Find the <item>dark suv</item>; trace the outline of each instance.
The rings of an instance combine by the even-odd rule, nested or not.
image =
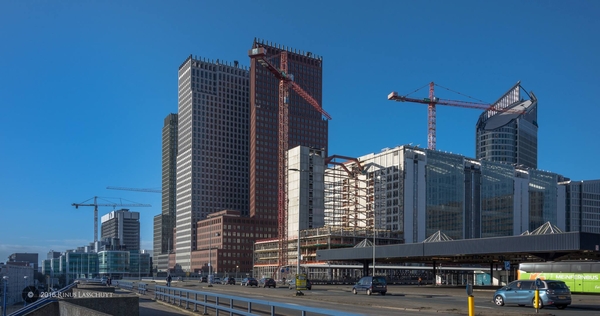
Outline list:
[[[380,293],[381,295],[385,295],[387,291],[387,283],[385,277],[379,276],[367,276],[362,278],[353,286],[352,291],[353,294],[356,294],[360,291],[366,291],[367,296],[373,293]]]
[[[241,283],[242,286],[258,286],[258,281],[254,278],[244,278]]]
[[[236,283],[235,278],[230,277],[227,279],[227,283],[225,284],[230,285],[235,285]]]

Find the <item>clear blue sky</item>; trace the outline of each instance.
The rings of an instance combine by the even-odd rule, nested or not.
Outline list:
[[[107,185],[158,189],[161,184],[161,129],[166,115],[177,111],[177,68],[190,54],[249,65],[248,50],[256,37],[323,56],[323,107],[334,117],[330,124],[330,154],[359,156],[408,143],[427,145],[427,108],[421,104],[390,102],[386,97],[392,90],[404,95],[433,81],[441,85],[488,102],[493,102],[517,81],[539,98],[539,167],[578,180],[600,179],[598,163],[600,62],[598,55],[600,47],[600,1],[326,1],[306,0],[292,6],[292,1],[35,1],[0,1],[0,107],[2,111],[0,142],[0,262],[13,252],[39,252],[42,260],[49,250],[64,251],[93,241],[93,207],[75,209],[70,203],[80,203],[94,196],[117,197],[140,203],[150,203],[152,207],[131,209],[141,212],[142,246],[152,250],[152,218],[161,212],[161,194],[107,190]],[[474,157],[475,124],[481,111],[439,105],[437,113],[437,149]],[[461,96],[438,88],[436,95],[441,98],[463,100]],[[100,207],[100,216],[113,209]],[[414,97],[426,97],[424,89]]]

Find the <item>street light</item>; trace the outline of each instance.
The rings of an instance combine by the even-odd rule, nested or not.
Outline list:
[[[3,316],[6,316],[6,312],[7,288],[8,276],[3,276],[4,283],[3,294]]]
[[[237,279],[238,275],[239,265],[236,265],[236,274],[235,278]]]

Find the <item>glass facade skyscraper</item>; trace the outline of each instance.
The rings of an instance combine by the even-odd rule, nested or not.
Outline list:
[[[537,137],[538,126],[537,119],[537,99],[534,94],[525,92],[530,100],[523,100],[521,91],[524,91],[519,82],[493,104],[493,109],[489,109],[480,115],[476,128],[476,158],[486,160],[518,165],[537,169],[537,150],[538,146]]]

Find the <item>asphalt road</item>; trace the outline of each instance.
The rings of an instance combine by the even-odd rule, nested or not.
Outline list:
[[[388,293],[384,296],[374,294],[370,296],[364,294],[352,295],[350,285],[313,285],[312,291],[303,291],[305,296],[296,296],[294,291],[285,287],[279,288],[243,287],[239,285],[224,285],[216,284],[212,287],[207,287],[207,283],[199,283],[195,281],[174,282],[172,286],[194,290],[220,293],[258,299],[297,304],[305,306],[338,310],[344,312],[354,313],[377,316],[382,315],[412,315],[417,313],[421,315],[468,315],[468,303],[465,288],[459,287],[416,286],[398,285],[388,285]],[[558,316],[577,315],[600,315],[600,295],[573,295],[573,304],[564,310],[559,310],[553,307],[546,307],[537,311],[531,307],[507,306],[500,307],[493,304],[492,297],[495,289],[478,289],[473,292],[475,307],[475,314],[489,316],[534,315],[554,315]],[[154,287],[152,283],[148,287],[153,291]]]

